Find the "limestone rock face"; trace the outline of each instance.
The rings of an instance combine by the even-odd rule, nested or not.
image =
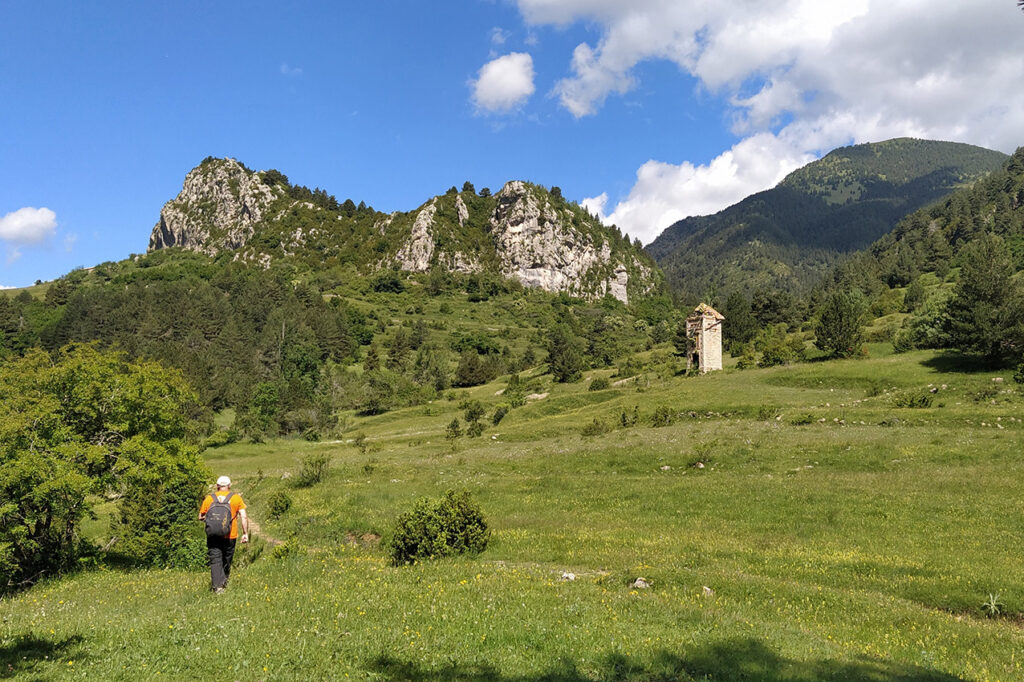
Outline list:
[[[607,293],[624,302],[628,302],[628,270],[623,263],[613,264],[611,251],[607,243],[596,245],[593,237],[576,229],[571,223],[571,214],[559,211],[545,198],[542,202],[523,181],[511,181],[496,195],[497,201],[491,220],[491,228],[503,274],[520,280],[524,285],[552,292],[566,292],[588,298],[597,298]]]
[[[435,197],[421,209],[413,223],[410,237],[400,249],[396,256],[399,266],[402,270],[414,272],[423,272],[429,269],[434,251],[434,237],[432,229],[437,209],[437,201]]]
[[[244,245],[253,234],[255,225],[262,220],[267,207],[277,196],[275,190],[265,185],[259,175],[249,171],[234,159],[217,159],[205,162],[187,174],[182,190],[176,198],[166,203],[161,211],[159,222],[154,226],[149,243],[149,251],[176,246],[214,256],[221,251],[239,248]]]

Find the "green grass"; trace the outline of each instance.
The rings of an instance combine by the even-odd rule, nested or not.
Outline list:
[[[685,378],[646,373],[650,384],[587,392],[585,383],[544,386],[549,396],[517,409],[478,439],[460,438],[453,452],[443,427],[461,411],[448,399],[369,418],[352,417],[341,442],[277,441],[261,445],[233,444],[207,452],[210,467],[235,479],[264,533],[286,541],[289,551],[265,549],[257,561],[238,569],[225,596],[208,594],[206,572],[90,570],[5,599],[0,605],[0,676],[34,679],[184,679],[215,671],[232,679],[529,680],[666,680],[670,679],[877,680],[1020,679],[1024,574],[1020,560],[1022,400],[1008,373],[956,372],[957,361],[913,353]],[[491,545],[482,555],[393,568],[375,541],[420,495],[437,495],[447,488],[467,488],[483,507],[493,530]],[[327,482],[301,490],[290,485],[305,453],[330,452],[333,464]],[[619,412],[639,406],[641,425],[593,437],[580,436],[581,427],[596,418],[617,425]],[[937,389],[931,408],[895,408],[897,391]],[[287,488],[295,505],[276,522],[262,511],[272,493]],[[673,426],[652,429],[648,417],[662,404],[679,414]],[[988,619],[980,607],[990,594],[1000,593],[1006,616]],[[495,406],[498,382],[459,393]],[[346,441],[358,432],[368,435],[365,454]],[[758,420],[762,405],[778,407],[780,419]],[[993,385],[1001,392],[978,403],[979,390]],[[630,588],[639,575],[651,582],[651,589]],[[793,416],[811,414],[810,424],[790,424]]]

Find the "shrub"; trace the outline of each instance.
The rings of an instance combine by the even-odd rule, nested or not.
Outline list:
[[[497,426],[507,414],[509,410],[509,406],[503,404],[496,407],[492,417],[492,424]]]
[[[1013,377],[1014,381],[1019,384],[1024,384],[1024,362],[1023,362],[1017,366],[1016,371]]]
[[[788,422],[792,425],[807,425],[813,423],[814,419],[813,415],[808,413],[804,413],[793,416]]]
[[[295,483],[297,487],[308,487],[320,483],[326,476],[330,460],[330,456],[325,453],[312,453],[303,458],[300,471]]]
[[[453,419],[446,428],[445,435],[446,439],[454,443],[462,434],[461,425],[457,417]]]
[[[420,498],[411,510],[399,516],[394,530],[385,541],[384,546],[394,565],[411,564],[420,559],[445,557],[465,553],[479,553],[485,549],[489,538],[488,526],[479,507],[468,492],[457,493],[448,489],[440,499]]]
[[[623,428],[627,428],[635,426],[639,420],[638,406],[635,406],[631,412],[624,409],[621,412],[619,416],[620,426]]]
[[[871,381],[865,393],[866,397],[875,397],[881,395],[885,392],[885,385],[880,381],[876,379]]]
[[[994,385],[989,385],[987,386],[982,386],[969,394],[973,401],[978,403],[990,401],[999,395],[999,388]]]
[[[895,394],[893,398],[893,403],[895,407],[902,408],[926,408],[932,406],[933,397],[931,393],[926,390],[907,390]]]
[[[766,421],[773,420],[781,414],[781,410],[778,406],[765,404],[758,407],[757,419],[761,421]]]
[[[670,426],[675,420],[675,413],[667,406],[658,406],[652,415],[651,419],[653,427],[661,427]]]
[[[595,418],[591,423],[585,425],[581,430],[581,435],[586,437],[602,435],[610,431],[610,428],[603,422]]]
[[[284,513],[288,511],[292,505],[292,501],[289,495],[283,491],[278,491],[271,496],[268,502],[268,507],[269,517],[273,519],[279,519]]]
[[[208,436],[205,440],[203,444],[205,448],[215,448],[230,444],[237,440],[237,432],[233,430],[218,430]]]
[[[459,405],[459,407],[465,409],[464,417],[466,422],[469,423],[475,422],[481,419],[485,413],[485,409],[482,403],[478,400],[471,400]]]
[[[484,426],[481,421],[474,421],[470,422],[467,428],[466,433],[468,437],[473,438],[479,437],[483,434]]]
[[[596,391],[605,390],[610,387],[610,383],[608,378],[604,377],[599,377],[592,380],[588,389],[590,391]]]

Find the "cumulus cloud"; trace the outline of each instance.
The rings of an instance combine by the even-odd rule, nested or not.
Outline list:
[[[814,159],[812,155],[793,152],[792,145],[771,134],[759,134],[743,140],[705,165],[696,165],[686,162],[678,165],[651,160],[642,165],[636,174],[636,182],[629,194],[609,215],[604,212],[609,199],[606,193],[580,202],[589,210],[596,211],[604,221],[618,225],[632,236],[648,244],[666,227],[687,216],[713,213],[744,198],[754,191],[775,185],[790,172]]]
[[[53,236],[56,230],[57,224],[55,212],[47,208],[24,207],[0,217],[0,240],[16,245],[43,243]]]
[[[692,0],[516,0],[528,25],[565,25],[580,21],[600,27],[599,41],[577,45],[567,66],[569,73],[553,89],[563,107],[577,117],[596,114],[607,97],[625,93],[635,87],[634,67],[647,60],[667,60],[698,79],[704,89],[723,98],[731,106],[732,131],[743,140],[705,166],[650,161],[640,168],[632,192],[607,216],[632,234],[654,236],[675,218],[716,210],[746,195],[773,185],[787,170],[836,146],[903,136],[958,140],[1009,151],[1024,142],[1024,90],[1012,87],[1024,72],[1024,30],[1014,3],[936,3],[923,0],[851,0],[839,4],[817,0],[782,0],[772,3],[710,3]]]
[[[303,69],[300,67],[293,67],[286,63],[282,63],[279,69],[281,75],[288,77],[297,77],[303,75]]]
[[[479,69],[477,80],[471,81],[472,100],[478,111],[494,113],[511,111],[522,105],[535,92],[533,61],[529,53],[511,53],[492,60]]]

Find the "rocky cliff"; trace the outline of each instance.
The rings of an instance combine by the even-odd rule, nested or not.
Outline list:
[[[179,247],[215,256],[226,251],[236,252],[233,258],[266,266],[276,257],[293,257],[328,265],[338,262],[352,265],[365,274],[392,266],[408,272],[426,272],[435,268],[462,273],[490,272],[520,281],[525,286],[592,299],[610,295],[622,301],[660,291],[663,279],[655,263],[615,229],[603,226],[583,209],[540,186],[520,181],[509,182],[493,196],[482,196],[472,191],[450,192],[433,198],[412,212],[386,215],[348,202],[341,205],[332,197],[289,185],[286,177],[276,171],[254,172],[232,159],[208,159],[187,175],[181,194],[164,206],[150,240],[150,250]],[[317,202],[302,199],[309,193]]]
[[[261,178],[233,158],[207,160],[187,174],[182,190],[177,197],[165,204],[150,237],[149,250],[178,246],[213,256],[222,251],[240,248],[251,238],[257,225],[262,221],[268,207],[280,195],[282,189],[269,187]]]

